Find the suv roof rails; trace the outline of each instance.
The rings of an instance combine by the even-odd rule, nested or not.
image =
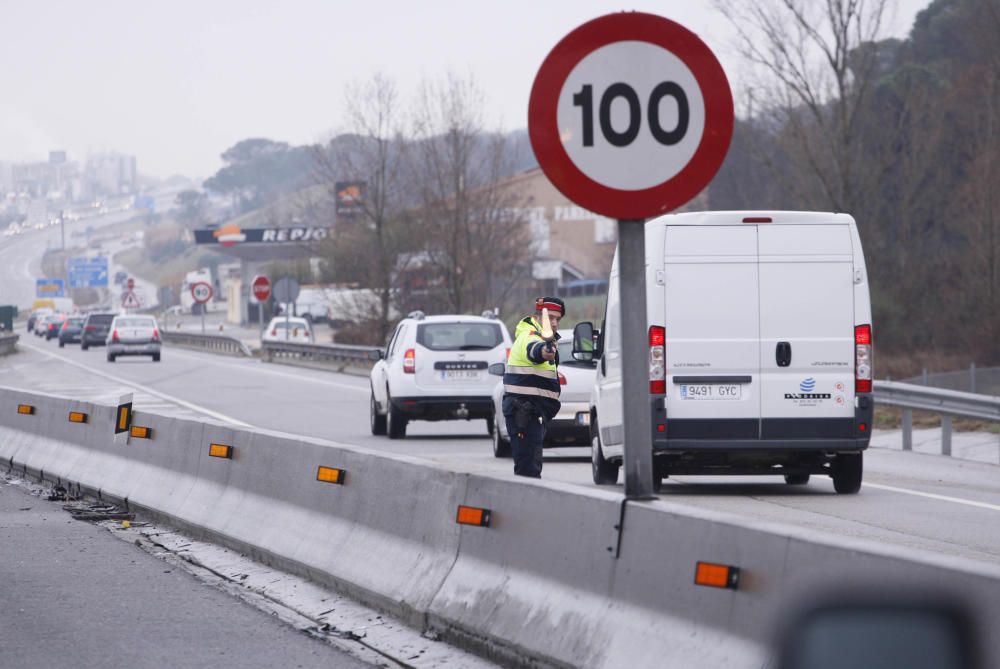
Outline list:
[[[419,320],[423,320],[425,317],[425,313],[420,310],[416,310],[409,313],[406,318],[409,318]]]
[[[481,317],[491,319],[499,319],[498,308],[495,308],[491,310],[485,310],[481,313]]]

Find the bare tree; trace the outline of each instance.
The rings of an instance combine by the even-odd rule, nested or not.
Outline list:
[[[864,160],[861,127],[863,112],[870,96],[879,61],[878,41],[890,0],[830,0],[820,3],[809,0],[715,0],[715,5],[737,29],[742,56],[766,76],[764,82],[755,87],[759,102],[782,121],[778,126],[791,142],[785,149],[795,152],[800,169],[782,173],[782,177],[809,177],[808,183],[793,181],[788,184],[806,200],[839,211],[864,211],[870,197],[871,165]]]
[[[414,122],[412,181],[419,199],[418,216],[424,240],[423,261],[433,266],[443,281],[447,309],[456,313],[503,307],[515,286],[529,278],[531,260],[526,221],[519,208],[523,200],[515,190],[504,186],[503,178],[512,171],[510,150],[502,133],[489,133],[484,130],[483,110],[487,108],[484,94],[472,78],[461,78],[453,74],[437,82],[425,81],[419,92]]]
[[[350,85],[346,92],[347,131],[314,152],[317,174],[333,202],[338,198],[337,184],[346,181],[364,182],[364,195],[356,204],[359,210],[355,217],[338,220],[332,252],[335,272],[371,290],[377,298],[377,313],[370,314],[379,342],[384,341],[390,330],[394,316],[392,304],[398,281],[397,257],[406,247],[406,231],[402,224],[404,189],[402,168],[406,145],[402,133],[399,96],[395,84],[384,75],[376,74],[370,80]],[[371,301],[367,300],[363,308],[370,309]]]

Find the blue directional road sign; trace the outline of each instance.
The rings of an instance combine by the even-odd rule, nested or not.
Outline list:
[[[61,279],[36,279],[36,296],[39,298],[65,297],[65,282]]]
[[[85,287],[108,287],[108,261],[106,257],[72,257],[68,259],[67,266],[70,287],[74,288]]]

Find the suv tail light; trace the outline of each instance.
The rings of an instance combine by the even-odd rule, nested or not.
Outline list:
[[[567,382],[566,378],[562,372],[559,372],[558,375],[559,382],[561,386],[567,384]]]
[[[661,326],[650,326],[648,333],[649,347],[649,370],[650,394],[665,394],[666,390],[665,373],[665,328]]]
[[[117,331],[117,329],[114,329],[112,333],[112,341],[115,342],[119,342],[119,337]]]
[[[855,374],[856,378],[855,385],[855,393],[871,393],[873,385],[872,346],[873,347],[871,325],[857,325],[855,329],[855,347],[856,355]]]
[[[404,373],[411,374],[415,374],[415,349],[406,349],[404,354],[403,365],[403,369]]]
[[[152,336],[153,340],[159,341],[160,337],[159,333],[157,328],[154,328],[153,331]]]

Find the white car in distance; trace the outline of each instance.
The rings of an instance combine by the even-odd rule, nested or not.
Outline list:
[[[308,321],[304,318],[277,316],[272,319],[261,335],[261,342],[314,344],[312,329]]]
[[[386,349],[372,352],[370,414],[371,433],[375,435],[387,434],[392,440],[405,437],[408,423],[413,420],[458,420],[486,419],[488,431],[493,431],[493,406],[491,394],[497,380],[488,374],[490,364],[505,362],[511,346],[511,338],[505,325],[493,316],[444,315],[426,316],[421,312],[413,312],[399,323]]]

